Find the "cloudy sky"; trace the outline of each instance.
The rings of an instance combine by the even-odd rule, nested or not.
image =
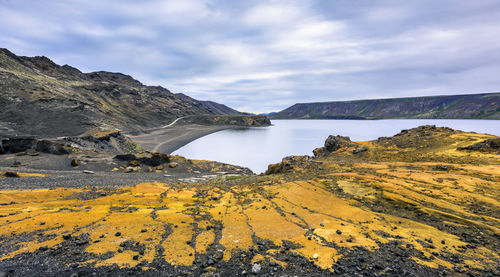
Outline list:
[[[60,64],[69,64],[85,72],[101,70],[126,73],[148,85],[161,85],[175,92],[182,92],[202,100],[213,100],[243,111],[259,113],[280,110],[298,102],[309,102],[413,96],[474,93],[500,91],[500,1],[490,0],[335,0],[287,1],[179,0],[120,1],[56,0],[52,1],[0,0],[0,47],[5,47],[17,54],[26,56],[45,55]]]

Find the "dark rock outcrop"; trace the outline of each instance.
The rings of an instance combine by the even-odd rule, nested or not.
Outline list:
[[[71,148],[64,144],[46,140],[42,140],[31,138],[9,138],[1,140],[1,148],[0,154],[11,153],[28,152],[26,151],[46,153],[58,155],[63,155],[71,153]]]
[[[271,121],[268,117],[261,115],[224,115],[220,116],[202,115],[194,115],[180,119],[179,123],[199,124],[214,125],[228,125],[235,126],[250,127],[267,126],[271,125]]]
[[[115,153],[121,153],[136,152],[141,147],[135,143],[129,138],[117,130],[105,130],[95,129],[76,137],[65,137],[64,140],[69,143],[74,147],[91,150],[96,150],[104,152]]]
[[[142,153],[134,154],[123,154],[117,155],[116,154],[115,159],[122,161],[125,161],[131,163],[140,163],[149,166],[158,166],[170,162],[170,159],[169,155],[156,152],[140,152]]]
[[[449,135],[455,133],[460,132],[447,127],[437,127],[434,125],[425,125],[407,130],[403,130],[399,133],[391,137],[381,137],[377,139],[377,143],[382,144],[396,145],[398,148],[421,147],[425,147],[435,139],[440,136]]]
[[[351,142],[349,137],[339,136],[340,135],[335,136],[331,135],[325,140],[325,142],[324,146],[327,151],[332,152],[337,150],[343,146],[346,142]]]
[[[476,143],[469,146],[463,147],[459,147],[458,150],[481,151],[479,152],[495,152],[500,153],[500,138],[491,138],[493,139],[488,139],[481,142]]]
[[[331,135],[325,140],[324,147],[317,148],[313,150],[313,153],[315,157],[319,157],[328,155],[328,154],[337,150],[343,147],[347,147],[352,145],[352,143],[349,137],[348,137],[337,135],[335,136]]]
[[[268,169],[265,173],[266,175],[284,173],[288,172],[295,169],[304,168],[314,163],[313,158],[309,156],[288,156],[284,158],[283,158],[281,162],[280,163],[272,164],[268,165]]]

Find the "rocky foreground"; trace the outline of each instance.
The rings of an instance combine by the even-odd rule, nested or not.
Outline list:
[[[319,276],[332,275],[357,276],[498,276],[500,272],[500,138],[488,135],[462,132],[446,128],[424,126],[402,132],[396,136],[367,142],[351,142],[347,137],[329,136],[324,147],[314,150],[315,157],[286,157],[281,163],[269,166],[268,175],[228,176],[192,182],[148,182],[133,186],[109,187],[89,187],[18,190],[0,190],[0,275],[15,276],[65,275],[69,276],[116,275],[176,276],[180,275],[229,276],[253,275],[278,276]],[[15,172],[19,177],[2,177],[9,180],[43,180],[45,175],[19,170]],[[123,171],[137,160],[138,156],[128,162],[122,156]],[[220,165],[212,164],[213,171]]]

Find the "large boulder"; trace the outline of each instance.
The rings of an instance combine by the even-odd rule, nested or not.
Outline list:
[[[325,140],[324,147],[317,148],[313,150],[313,153],[315,157],[327,156],[328,155],[332,152],[333,152],[343,147],[347,147],[352,145],[352,143],[349,137],[337,135],[335,136],[331,135]]]
[[[336,136],[330,135],[325,141],[324,146],[327,151],[332,152],[337,150],[349,143],[352,141],[349,139],[351,138],[338,135]]]

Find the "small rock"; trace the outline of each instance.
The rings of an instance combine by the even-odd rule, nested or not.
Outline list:
[[[95,172],[93,171],[88,170],[84,170],[83,173],[88,174],[95,174]]]
[[[126,167],[125,169],[125,173],[130,173],[134,171],[134,168],[132,167]]]
[[[171,175],[165,174],[165,175],[162,176],[166,177],[171,177]]]
[[[318,257],[319,257],[317,253],[316,252],[313,256],[313,259],[318,259]]]
[[[77,167],[79,164],[78,160],[74,159],[72,159],[70,164],[72,165],[70,166]]]
[[[121,232],[117,232],[116,231],[115,236],[119,237],[117,236],[121,236]]]
[[[320,226],[322,227],[326,226],[322,223],[320,223]]]
[[[444,239],[443,241],[442,239],[441,244],[445,244],[446,243]]]
[[[207,265],[209,265],[210,266],[215,264],[215,261],[211,258],[210,257],[207,261]]]
[[[251,273],[252,272],[254,274],[258,274],[261,270],[262,268],[260,264],[256,263],[254,263],[252,267]]]
[[[147,232],[147,229],[143,229],[142,228],[141,233],[143,233]]]
[[[45,225],[47,223],[45,222],[40,222],[40,225]]]
[[[205,268],[204,269],[205,272],[209,272],[213,273],[217,271],[217,269],[215,267],[209,266]],[[213,276],[215,275],[211,275],[209,276]]]
[[[71,238],[71,234],[65,234],[61,236],[64,238],[62,239],[67,240]]]
[[[128,163],[130,166],[136,166],[140,163],[136,160],[133,160]]]
[[[18,173],[16,173],[18,172],[8,171],[4,173],[4,176],[9,177],[19,178],[20,177]]]
[[[138,255],[134,255],[133,258],[133,260],[138,260],[139,258],[139,256]]]
[[[41,251],[47,251],[48,250],[48,246],[43,246],[38,249]]]
[[[175,162],[171,162],[167,165],[171,168],[176,168],[178,165],[179,164]]]
[[[342,231],[338,230],[336,230],[336,232],[338,235],[342,234]]]
[[[369,149],[366,147],[359,147],[353,150],[353,154],[356,154],[367,151]]]
[[[219,260],[223,258],[223,254],[224,254],[223,250],[220,250],[220,249],[216,251],[214,255],[214,258]]]

